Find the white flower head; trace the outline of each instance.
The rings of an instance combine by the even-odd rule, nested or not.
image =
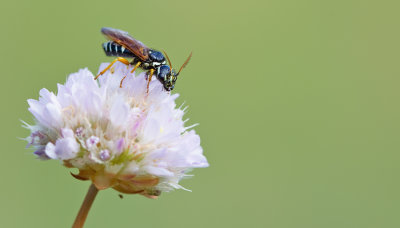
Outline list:
[[[125,65],[116,63],[113,71],[109,71],[100,77],[99,81],[94,81],[94,75],[86,69],[70,75],[64,85],[59,84],[57,95],[45,89],[41,89],[39,100],[28,99],[29,109],[35,119],[35,125],[26,125],[32,134],[27,138],[28,145],[35,148],[35,154],[42,160],[54,159],[61,160],[66,167],[79,169],[79,174],[72,174],[78,179],[92,181],[99,190],[111,187],[123,193],[140,194],[154,199],[163,191],[169,191],[176,188],[183,188],[178,183],[192,168],[207,167],[208,163],[202,152],[199,136],[192,130],[184,126],[183,116],[185,111],[176,107],[175,100],[179,94],[170,94],[164,90],[162,84],[155,80],[151,81],[149,93],[146,92],[147,81],[144,73],[135,77]],[[120,89],[120,81],[126,74],[127,76]],[[99,69],[103,69],[108,64],[103,64]]]

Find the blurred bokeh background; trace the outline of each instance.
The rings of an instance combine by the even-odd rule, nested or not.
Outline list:
[[[194,192],[176,191],[164,194],[156,201],[134,195],[127,195],[121,200],[113,189],[100,192],[88,217],[86,227],[242,227],[307,228],[314,227],[335,228],[400,227],[399,141],[400,131],[400,87],[399,1],[369,1],[351,0],[327,1],[309,0],[181,1],[104,1],[37,1],[23,0],[0,2],[1,129],[0,136],[2,148],[1,154],[0,227],[70,227],[90,184],[76,180],[56,161],[41,162],[35,159],[25,142],[19,139],[27,136],[29,132],[21,127],[20,119],[32,123],[26,100],[31,97],[37,99],[39,90],[45,87],[55,92],[57,83],[64,83],[68,74],[85,67],[97,73],[99,63],[113,60],[104,55],[101,45],[105,40],[99,29],[106,26],[125,30],[149,46],[167,51],[175,66],[182,64],[189,52],[193,51],[192,61],[181,75],[174,92],[182,94],[178,101],[188,103],[190,123],[201,123],[196,129],[202,139],[202,145],[211,167],[194,170],[195,177],[180,183]]]

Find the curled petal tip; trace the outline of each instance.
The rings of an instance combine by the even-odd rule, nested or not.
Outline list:
[[[84,180],[82,181],[89,180],[89,178],[83,177],[78,174],[75,174],[71,172],[69,173],[75,178],[79,180]]]

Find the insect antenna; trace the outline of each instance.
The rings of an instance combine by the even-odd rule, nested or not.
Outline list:
[[[167,55],[166,51],[162,50],[166,57],[171,69],[172,69],[172,64],[170,60],[168,55]]]
[[[192,56],[192,51],[184,63],[181,67],[177,74],[175,75],[178,76],[180,72],[181,72],[184,67],[186,67],[186,66],[189,62]]]

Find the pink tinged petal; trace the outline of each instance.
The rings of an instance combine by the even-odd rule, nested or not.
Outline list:
[[[31,99],[28,100],[28,104],[30,105],[29,111],[34,115],[38,122],[48,127],[60,127],[62,124],[61,111],[61,107],[58,102],[55,96],[51,93],[44,89],[42,89],[40,94],[44,96],[40,98],[40,101],[35,100]]]
[[[125,168],[123,172],[127,174],[129,174],[133,175],[134,178],[135,174],[136,173],[140,171],[140,170],[139,166],[136,163],[132,162],[133,163],[129,163],[127,167]]]
[[[89,114],[93,115],[94,116],[101,116],[102,114],[102,99],[100,95],[96,93],[92,92],[91,95],[92,96],[89,96],[85,103],[86,104],[86,108]]]
[[[134,68],[131,68],[131,69],[126,72],[128,73],[122,74],[127,76],[124,81],[123,83],[123,87],[122,88],[127,95],[131,97],[132,93],[133,88],[134,90],[135,73],[132,73],[131,75],[130,71]]]
[[[45,149],[45,153],[49,158],[54,159],[58,159],[56,154],[55,151],[55,145],[53,143],[50,142],[46,145]]]
[[[160,135],[161,128],[159,123],[156,119],[152,118],[153,119],[146,119],[145,122],[142,127],[142,131],[140,135],[139,133],[139,136],[144,143],[146,143],[152,141],[156,138],[159,133]]]
[[[131,129],[131,133],[132,137],[136,137],[138,133],[138,130],[143,122],[143,121],[145,118],[145,116],[143,115],[141,115],[141,110],[137,108],[135,108],[131,111],[134,111],[130,114],[134,117],[131,117],[134,123]]]
[[[92,116],[101,114],[102,95],[96,81],[93,79],[93,75],[85,69],[86,70],[82,70],[75,74],[71,74],[68,79],[66,85],[66,90],[70,91],[71,96],[70,99],[70,103],[75,106],[79,109],[90,114]]]
[[[125,144],[125,142],[124,138],[120,138],[116,143],[116,151],[118,154],[122,152],[124,148]]]
[[[206,157],[201,154],[192,154],[187,157],[187,162],[189,166],[189,167],[198,168],[204,168],[209,166],[209,162],[208,164]]]
[[[75,100],[75,105],[93,117],[101,116],[102,114],[102,97],[95,91],[87,89],[83,90],[84,89],[81,90],[73,91],[73,96]]]
[[[130,95],[134,97],[135,97],[139,98],[144,96],[146,92],[147,88],[147,81],[145,78],[146,73],[142,73],[133,79],[132,83],[129,83],[129,91],[132,91]]]
[[[174,176],[174,173],[167,170],[167,169],[159,167],[149,166],[144,167],[144,169],[150,174],[160,177],[169,177]]]
[[[106,73],[101,76],[100,76],[98,80],[101,86],[104,87],[109,87],[113,89],[119,89],[120,83],[121,80],[124,75],[127,75],[127,78],[125,80],[123,85],[128,85],[127,81],[130,77],[130,72],[127,68],[126,65],[119,62],[116,62],[113,66],[114,71],[113,73],[109,70],[105,72]],[[97,74],[98,74],[106,68],[110,63],[102,63],[100,66]]]
[[[39,96],[39,101],[42,103],[50,103],[52,101],[51,96],[52,93],[50,92],[45,88],[44,88],[39,91],[40,98]]]
[[[43,111],[43,103],[42,105],[39,101],[32,99],[28,99],[27,101],[30,107],[28,109],[34,116],[38,122],[43,123],[45,122],[45,118],[44,118],[42,113]]]
[[[51,92],[50,93],[47,89],[43,88],[44,89],[41,89],[39,93],[40,95],[39,101],[42,103],[51,103],[61,108],[61,107],[57,98],[55,94]]]
[[[56,142],[55,149],[55,153],[60,160],[65,160],[74,158],[79,150],[80,147],[78,143],[76,142],[75,138],[61,138],[63,139],[58,139]]]
[[[90,89],[94,89],[98,88],[97,82],[94,80],[94,76],[86,67],[85,69],[81,69],[76,73],[74,73],[70,74],[65,85],[67,88],[71,88],[77,85],[83,85],[87,88]]]
[[[61,134],[63,138],[70,137],[74,137],[74,133],[71,129],[67,128],[64,128],[61,130]]]
[[[174,157],[168,161],[176,167],[189,168],[197,168],[208,167],[209,165],[206,159],[203,154],[203,151],[200,145],[200,138],[193,130],[184,134],[181,139],[181,143],[176,149],[172,150]]]
[[[71,105],[72,105],[71,100],[71,93],[70,89],[65,86],[61,84],[57,84],[57,88],[58,92],[57,94],[57,98],[62,108],[63,107],[67,107]]]
[[[111,108],[110,113],[110,119],[112,124],[117,127],[121,127],[125,125],[127,121],[127,119],[129,115],[130,108],[129,107],[126,103],[124,99],[124,97],[120,96],[116,98]]]
[[[149,160],[160,160],[165,158],[168,154],[168,149],[166,148],[161,148],[163,149],[159,149],[155,150],[148,154],[146,158]]]
[[[46,120],[48,126],[57,127],[61,127],[63,124],[62,118],[61,113],[62,115],[61,109],[60,107],[54,104],[50,103],[48,103],[45,107],[43,111],[43,117],[47,119]]]
[[[141,119],[139,118],[138,118],[134,125],[132,129],[132,132],[135,133],[139,127],[141,123]]]
[[[80,148],[79,144],[78,144],[73,136],[73,133],[71,129],[62,129],[61,132],[63,138],[60,138],[57,140],[55,146],[54,144],[50,142],[46,145],[45,152],[45,153],[49,158],[54,159],[58,159],[63,160],[70,159],[75,157]]]

